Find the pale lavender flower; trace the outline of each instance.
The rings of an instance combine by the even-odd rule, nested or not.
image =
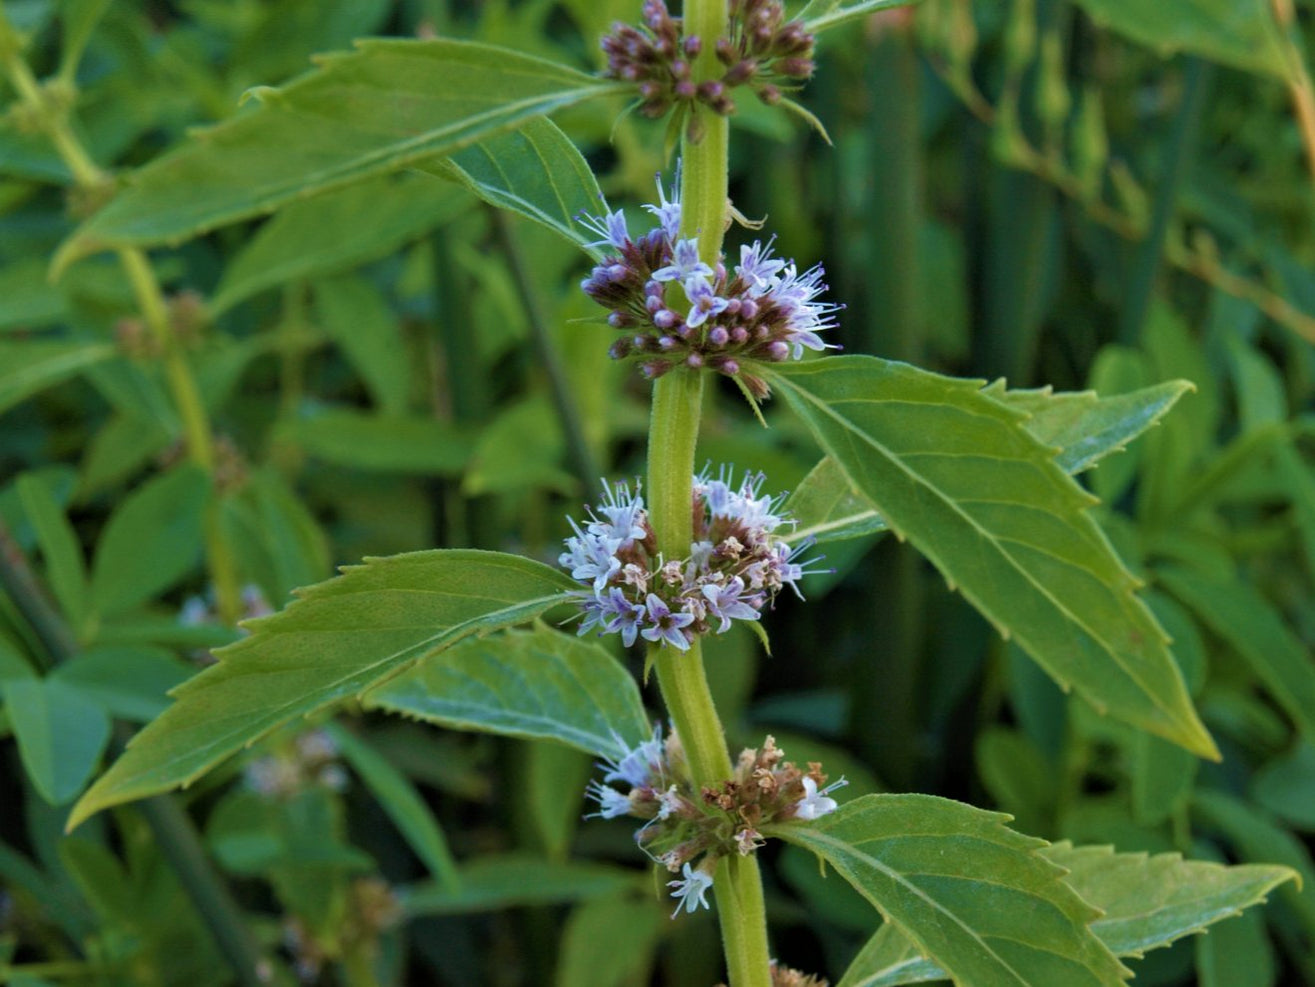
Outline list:
[[[660,727],[656,727],[652,737],[633,748],[628,749],[620,759],[606,759],[602,766],[609,768],[604,777],[604,782],[624,781],[633,787],[650,785],[655,773],[660,774],[664,755]]]
[[[582,225],[603,238],[587,245],[591,247],[609,245],[618,250],[623,249],[630,240],[625,218],[621,209],[613,212],[605,212],[601,218],[582,213],[579,218]]]
[[[692,913],[700,907],[710,908],[705,896],[713,884],[713,878],[702,870],[693,870],[687,861],[682,868],[683,879],[678,879],[668,882],[667,886],[675,889],[670,894],[679,901],[672,915],[673,920],[684,906],[687,913]]]
[[[600,605],[600,611],[605,619],[603,630],[608,633],[620,633],[625,646],[629,647],[634,644],[647,612],[644,605],[631,602],[620,587],[610,587],[606,601]]]
[[[752,297],[758,297],[769,291],[777,280],[777,275],[785,266],[785,261],[771,256],[771,240],[766,244],[756,240],[752,245],[741,245],[740,251],[741,261],[735,268],[736,274],[748,285],[748,294]]]
[[[836,810],[838,803],[828,796],[830,792],[848,783],[843,777],[820,791],[812,777],[804,776],[802,782],[806,795],[795,804],[795,817],[804,820],[814,820]]]
[[[674,262],[653,272],[651,276],[654,281],[662,282],[677,281],[684,282],[693,277],[710,278],[714,273],[712,268],[700,259],[697,239],[684,239],[676,242],[674,250]]]
[[[656,643],[668,643],[679,650],[687,651],[691,644],[682,629],[695,621],[694,615],[684,612],[673,612],[663,600],[653,593],[648,593],[646,600],[648,626],[641,631],[643,638]]]
[[[756,620],[760,617],[759,611],[741,598],[746,588],[743,580],[737,575],[725,584],[706,583],[702,587],[702,592],[707,600],[707,612],[721,621],[716,633],[724,633],[730,628],[733,619]]]
[[[609,819],[630,814],[631,804],[629,796],[609,786],[596,781],[591,781],[586,790],[586,797],[593,799],[599,804],[599,811],[588,814],[585,818],[598,818]]]
[[[681,162],[678,160],[671,189],[671,200],[667,199],[662,183],[660,172],[656,177],[659,205],[646,204],[644,208],[657,217],[660,225],[669,241],[674,244],[679,236],[681,217],[680,189],[682,169]]]
[[[687,326],[692,329],[701,325],[710,317],[718,315],[727,308],[728,300],[717,295],[711,284],[702,276],[694,276],[683,282],[684,290],[692,308],[686,319]]]

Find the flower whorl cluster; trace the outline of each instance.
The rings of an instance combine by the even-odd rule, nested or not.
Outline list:
[[[658,227],[633,240],[620,210],[582,221],[604,238],[592,245],[613,249],[580,285],[588,296],[609,311],[608,324],[624,333],[610,348],[612,358],[637,360],[644,375],[653,380],[679,365],[708,368],[741,381],[757,399],[768,396],[767,384],[752,372],[753,363],[777,363],[801,357],[804,349],[819,351],[837,346],[823,342],[819,332],[835,327],[834,316],[841,306],[815,300],[826,289],[821,264],[800,273],[793,261],[773,257],[771,240],[740,247],[740,262],[728,273],[723,255],[714,267],[700,260],[697,239],[679,237],[681,209],[674,187],[669,200],[658,178],[659,204],[644,206],[659,219]]]
[[[660,117],[674,107],[689,109],[696,101],[722,116],[735,112],[735,104],[728,91],[747,84],[762,101],[770,105],[780,101],[783,90],[794,90],[814,72],[814,38],[799,21],[786,21],[782,0],[728,0],[727,35],[715,41],[715,55],[724,69],[720,78],[694,83],[691,64],[703,49],[703,39],[696,34],[684,35],[681,18],[672,18],[664,0],[645,0],[640,28],[618,22],[600,43],[607,58],[606,76],[638,85],[640,113],[651,118]]]
[[[780,513],[780,497],[759,496],[762,474],[747,474],[737,490],[730,486],[728,469],[717,480],[702,474],[694,478],[692,509],[694,540],[685,559],[667,561],[657,552],[656,539],[641,497],[624,483],[605,490],[603,502],[589,511],[589,520],[583,529],[571,518],[575,535],[565,540],[566,549],[558,562],[589,589],[578,591],[583,613],[579,634],[599,627],[599,633],[619,633],[628,647],[639,638],[685,651],[696,637],[710,632],[725,633],[736,619],[756,621],[785,585],[799,593],[797,582],[805,573],[805,565],[795,561],[799,553],[778,537],[775,530],[791,522]]]
[[[707,905],[706,897],[718,859],[733,853],[746,856],[764,844],[759,827],[791,820],[811,821],[838,808],[828,793],[847,783],[843,778],[828,786],[820,764],[811,761],[805,772],[788,761],[769,735],[761,748],[742,751],[732,777],[716,786],[695,789],[679,739],[672,733],[664,743],[657,729],[651,738],[602,765],[605,771],[602,781],[592,781],[585,792],[600,808],[589,816],[608,819],[628,816],[645,820],[634,838],[653,860],[683,876],[667,883],[678,902],[673,916],[683,908],[690,912]]]

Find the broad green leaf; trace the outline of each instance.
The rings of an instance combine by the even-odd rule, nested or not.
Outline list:
[[[134,722],[146,722],[163,712],[169,705],[168,693],[188,678],[190,670],[165,649],[146,646],[108,646],[98,645],[82,652],[74,659],[59,666],[51,676],[103,707],[111,715]]]
[[[311,512],[275,469],[257,470],[246,489],[253,500],[262,529],[275,583],[269,588],[271,605],[279,605],[293,589],[319,581],[332,570],[326,538]]]
[[[1152,48],[1165,57],[1179,51],[1195,54],[1237,68],[1287,79],[1292,74],[1281,45],[1281,37],[1269,5],[1255,0],[1179,0],[1175,3],[1149,3],[1142,0],[1077,0],[1078,4],[1099,24]]]
[[[81,628],[86,615],[88,590],[85,562],[77,536],[47,483],[36,475],[28,473],[17,478],[16,488],[26,514],[36,531],[38,543],[45,563],[47,579],[65,615],[75,629]]]
[[[618,90],[620,85],[507,49],[456,40],[369,39],[358,42],[357,51],[319,57],[317,68],[280,89],[260,89],[255,94],[260,104],[215,127],[200,132],[184,146],[140,169],[116,198],[81,227],[56,255],[56,269],[91,253],[114,246],[176,243],[222,225],[266,212],[292,201],[403,168],[436,156],[457,152],[487,137],[563,107]]]
[[[632,869],[594,863],[557,863],[538,857],[509,854],[471,861],[461,868],[459,891],[449,891],[432,884],[414,885],[402,891],[403,906],[408,916],[445,915],[502,910],[509,907],[556,904],[594,899],[643,886],[648,880]]]
[[[1192,801],[1193,820],[1201,824],[1200,829],[1218,831],[1232,848],[1234,858],[1269,865],[1277,863],[1294,871],[1299,875],[1299,881],[1281,886],[1280,897],[1298,913],[1308,934],[1315,934],[1315,864],[1310,851],[1302,841],[1245,802],[1215,790],[1201,788],[1194,793]]]
[[[869,939],[847,969],[836,987],[889,987],[945,980],[946,973],[931,960],[922,955],[916,945],[891,922],[885,922]]]
[[[364,382],[374,404],[385,416],[400,417],[405,414],[412,372],[412,360],[402,333],[398,316],[380,291],[363,278],[341,276],[316,282],[314,286],[315,311],[318,324],[340,349]]]
[[[1064,841],[1037,852],[1069,872],[1062,880],[1084,900],[1102,912],[1089,928],[1116,956],[1141,957],[1149,950],[1163,947],[1262,902],[1271,890],[1299,876],[1284,866],[1258,865],[1226,866],[1211,862],[1184,860],[1177,854],[1116,853],[1112,847],[1075,847]],[[886,925],[869,941],[837,987],[884,987],[945,979],[945,970],[926,957],[898,928]]]
[[[1067,473],[1075,474],[1087,469],[1109,454],[1124,449],[1127,444],[1160,420],[1185,393],[1195,388],[1188,381],[1170,381],[1128,393],[1102,397],[1092,391],[1054,393],[1050,388],[1031,390],[1005,390],[1001,381],[985,389],[984,393],[1031,416],[1023,422],[1023,427],[1045,445],[1059,449],[1054,462]]]
[[[278,431],[279,438],[299,444],[309,455],[332,464],[358,470],[426,475],[454,475],[463,469],[470,455],[471,442],[450,424],[422,416],[392,416],[368,414],[345,408],[322,408],[285,425]]]
[[[1276,962],[1273,945],[1267,933],[1264,914],[1258,911],[1247,911],[1231,921],[1210,930],[1210,934],[1198,937],[1195,943],[1198,987],[1233,987],[1243,983],[1249,987],[1273,987],[1276,983]]]
[[[118,506],[109,519],[100,540],[93,565],[91,587],[93,609],[102,616],[114,615],[137,605],[173,585],[194,568],[201,556],[203,545],[203,517],[210,494],[210,480],[201,468],[185,463],[142,484]]]
[[[652,734],[632,675],[600,645],[544,626],[534,629],[475,639],[430,657],[368,694],[366,705],[431,721],[451,728],[483,731],[531,739],[553,740],[600,756],[617,757]]]
[[[650,982],[649,971],[667,917],[652,900],[637,899],[632,896],[613,896],[587,901],[573,910],[562,931],[555,982],[558,987],[619,987]]]
[[[580,486],[575,477],[561,467],[565,444],[557,415],[546,397],[535,396],[502,409],[480,433],[462,481],[462,493],[469,497],[491,494],[530,491],[542,488],[573,497]]]
[[[79,488],[79,497],[83,499],[121,482],[142,468],[176,438],[176,432],[162,424],[158,420],[135,413],[113,413],[94,434],[86,448],[81,462]]]
[[[1102,397],[1091,391],[1056,393],[1049,389],[1007,391],[1001,381],[991,385],[983,393],[1029,415],[1021,425],[1045,445],[1059,449],[1054,462],[1069,475],[1084,471],[1113,452],[1119,451],[1161,418],[1192,385],[1176,380],[1126,394]],[[824,458],[793,492],[786,506],[799,524],[794,537],[814,537],[819,543],[852,538],[886,530],[885,522],[851,486],[840,467],[831,458]]]
[[[584,792],[596,767],[596,761],[581,751],[563,744],[547,742],[531,742],[517,748],[522,752],[518,769],[513,776],[513,781],[521,795],[526,824],[523,842],[553,860],[567,860],[570,854],[571,843],[584,817],[576,800],[562,797],[563,792]]]
[[[449,891],[459,891],[460,879],[447,840],[432,813],[409,779],[367,743],[345,729],[330,724],[327,728],[343,757],[361,779],[439,885]]]
[[[267,221],[226,267],[209,308],[214,316],[255,294],[284,283],[339,272],[384,257],[429,230],[448,221],[465,207],[462,196],[449,187],[426,177],[408,175],[378,177],[303,201],[293,201]]]
[[[812,0],[795,17],[804,21],[804,26],[807,31],[814,34],[881,11],[916,4],[920,0],[854,0],[850,3],[843,0]]]
[[[1087,511],[1093,501],[1054,462],[1051,451],[1024,430],[1021,413],[983,394],[976,382],[949,378],[872,357],[848,356],[773,368],[769,377],[860,493],[900,537],[912,541],[1003,635],[1011,637],[1061,685],[1073,687],[1099,710],[1167,738],[1202,756],[1218,758],[1217,749],[1197,717],[1158,623],[1134,592],[1137,582],[1122,564]]]
[[[127,751],[74,806],[70,827],[103,808],[189,783],[214,765],[284,723],[350,697],[360,695],[419,660],[437,654],[468,637],[527,622],[566,599],[576,584],[560,571],[530,560],[500,553],[458,550],[421,552],[368,560],[335,578],[300,591],[300,598],[280,613],[247,623],[252,635],[217,653],[220,661],[175,690],[176,703],[136,736]]]
[[[3,685],[5,705],[25,771],[40,795],[53,805],[61,805],[76,796],[95,769],[109,739],[110,721],[103,709],[79,691],[54,678],[10,680]]]
[[[71,82],[75,80],[78,63],[97,23],[109,6],[110,0],[62,0],[60,16],[62,35],[61,56],[59,75]]]
[[[0,341],[0,413],[46,388],[67,380],[87,368],[116,356],[116,349],[109,344],[42,340]]]
[[[958,981],[980,987],[1000,985],[1119,985],[1128,973],[1087,927],[1099,914],[1062,882],[1063,870],[1038,853],[1045,842],[1018,834],[1002,824],[1008,817],[944,799],[921,795],[869,795],[847,804],[818,821],[765,826],[762,831],[813,851],[832,867]]]
[[[580,213],[600,214],[603,198],[591,169],[571,140],[549,119],[533,119],[512,132],[495,135],[449,157],[419,164],[417,169],[459,182],[481,199],[497,207],[507,209],[538,222],[595,256],[600,258],[601,252],[587,245],[592,239],[577,221]]]
[[[1201,623],[1225,641],[1243,659],[1308,740],[1315,740],[1315,666],[1309,650],[1287,625],[1275,607],[1251,585],[1237,578],[1219,580],[1179,566],[1158,568],[1155,579],[1195,613]]]
[[[6,264],[0,271],[0,297],[5,300],[0,310],[0,333],[16,329],[27,330],[40,328],[63,321],[69,313],[64,291],[48,282],[46,275],[46,263],[43,257],[32,257]]]
[[[1226,866],[1212,862],[1184,860],[1177,854],[1116,853],[1112,847],[1075,847],[1064,841],[1042,851],[1042,855],[1070,872],[1063,880],[1086,901],[1104,912],[1092,925],[1092,929],[1118,956],[1140,956],[1149,949],[1160,948],[1265,900],[1265,896],[1276,887],[1300,876],[1285,866],[1253,865]]]

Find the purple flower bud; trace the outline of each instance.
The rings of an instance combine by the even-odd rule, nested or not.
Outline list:
[[[686,365],[693,369],[697,369],[703,366],[704,360],[702,356],[696,352],[690,352],[685,359]]]
[[[741,345],[747,342],[749,335],[748,330],[742,326],[736,326],[731,329],[730,336],[732,341],[738,345]]]
[[[738,374],[740,370],[740,366],[737,360],[728,358],[721,361],[717,368],[721,372],[730,376]]]
[[[751,320],[757,316],[758,312],[758,305],[753,299],[740,299],[740,310],[739,314],[746,319]]]
[[[677,82],[673,88],[674,94],[677,99],[686,100],[693,99],[697,92],[697,88],[693,82],[686,79]]]
[[[784,361],[788,358],[790,351],[788,344],[781,340],[774,340],[765,347],[765,354],[767,359],[774,362],[780,362]]]
[[[717,325],[710,330],[707,335],[707,341],[714,346],[720,347],[725,346],[729,339],[729,333],[725,327]]]
[[[677,318],[676,313],[669,309],[665,308],[661,308],[653,314],[653,321],[654,325],[661,329],[670,329],[676,324]]]
[[[701,52],[702,48],[701,38],[697,35],[691,34],[684,39],[683,46],[683,50],[686,56],[690,58],[694,58]]]

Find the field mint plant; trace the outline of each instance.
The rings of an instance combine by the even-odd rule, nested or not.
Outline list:
[[[509,47],[451,37],[365,38],[276,89],[244,82],[246,107],[117,179],[101,169],[73,112],[79,56],[107,3],[59,4],[62,67],[41,82],[26,49],[48,24],[19,3],[0,5],[0,54],[18,127],[60,170],[79,220],[51,257],[50,276],[89,292],[106,279],[117,341],[108,343],[94,311],[68,338],[0,343],[26,376],[0,369],[0,397],[11,403],[85,370],[117,415],[95,447],[148,452],[80,483],[85,494],[160,468],[109,514],[88,575],[64,476],[32,470],[17,479],[0,534],[8,562],[0,650],[5,716],[37,793],[68,811],[61,853],[109,927],[106,968],[131,970],[135,905],[114,894],[119,864],[102,839],[112,817],[142,885],[148,844],[159,843],[186,894],[240,983],[317,982],[336,963],[344,984],[379,984],[403,916],[446,915],[480,899],[409,777],[418,774],[548,821],[564,804],[589,842],[630,827],[621,848],[647,874],[635,921],[655,942],[715,913],[723,955],[712,965],[731,987],[825,984],[823,971],[788,968],[769,926],[763,862],[811,854],[837,898],[858,904],[865,943],[837,982],[846,987],[948,980],[973,987],[1120,985],[1132,975],[1124,962],[1240,913],[1300,876],[1301,854],[1241,865],[1042,839],[1010,826],[1011,816],[933,794],[862,790],[851,770],[718,710],[708,666],[745,631],[776,667],[806,667],[840,638],[819,616],[807,648],[771,642],[773,622],[799,620],[858,559],[851,549],[883,531],[910,547],[1016,651],[1020,665],[1071,692],[1081,728],[1154,744],[1172,764],[1230,757],[1207,729],[1161,616],[1116,548],[1153,542],[1109,537],[1093,494],[1075,478],[1151,429],[1194,384],[1159,377],[1112,395],[1015,388],[842,350],[848,301],[823,281],[844,242],[786,256],[787,233],[745,217],[730,200],[731,126],[752,108],[760,129],[818,120],[798,101],[829,56],[818,37],[902,4],[896,0],[686,0],[679,12],[649,0],[601,36],[598,74]],[[443,289],[460,269],[458,236],[435,236],[394,282],[432,278],[453,335],[444,340],[452,416],[471,412],[470,379],[497,362],[534,365],[551,397],[471,439],[411,413],[411,356],[432,351],[394,333],[386,299],[316,251],[383,265],[419,212],[444,215],[457,191],[483,201],[515,273],[525,266],[501,209],[580,251],[553,272],[569,290],[563,334],[545,332],[532,278],[486,279],[487,304],[522,309],[530,327],[498,353],[462,320],[478,291]],[[308,455],[328,462],[355,435],[352,455],[386,473],[425,463],[463,486],[442,503],[447,530],[473,532],[525,507],[554,533],[531,551],[425,547],[367,558],[331,577],[322,535],[289,480]],[[398,741],[385,754],[331,717],[345,708],[552,745],[593,758],[593,777],[562,769],[570,785],[490,785],[482,763],[463,773]],[[563,347],[644,402],[643,469],[593,472],[588,421],[559,362]],[[609,201],[570,132],[621,134],[615,112],[637,115],[662,164],[654,202]],[[714,461],[698,445],[718,406],[733,400],[809,449],[810,467],[790,493],[773,485],[757,438]],[[430,894],[393,892],[350,840],[362,790],[432,877]],[[249,252],[229,264],[207,299],[165,289],[175,246],[206,268],[206,235],[269,214]],[[321,323],[381,412],[370,419],[307,399]],[[199,836],[170,792],[191,788],[209,852],[236,878],[266,880],[285,917],[254,934],[202,854]],[[532,460],[535,423],[548,405],[575,438],[572,476],[548,463],[527,485],[489,467],[501,442]],[[221,412],[237,378],[266,357],[279,397]],[[261,312],[253,298],[285,281],[272,342],[223,322]],[[340,211],[333,244],[297,240],[280,222]],[[390,513],[351,488],[333,502],[347,529]],[[206,574],[177,616],[152,607],[202,561]],[[102,774],[113,717],[146,723]],[[376,220],[389,250],[357,250],[352,223]],[[882,627],[868,627],[865,676],[883,677]],[[1169,572],[1162,582],[1212,609],[1197,576]],[[545,873],[568,866],[565,836],[541,860]],[[553,490],[551,522],[526,487]],[[38,552],[54,606],[24,556]],[[181,669],[161,640],[205,667]],[[60,973],[35,962],[23,983]],[[248,446],[217,435],[219,415]],[[609,983],[640,982],[644,973],[622,969]],[[150,687],[115,687],[113,669]],[[533,759],[566,756],[535,742]],[[123,807],[141,801],[147,829]],[[661,926],[642,910],[660,897]]]

